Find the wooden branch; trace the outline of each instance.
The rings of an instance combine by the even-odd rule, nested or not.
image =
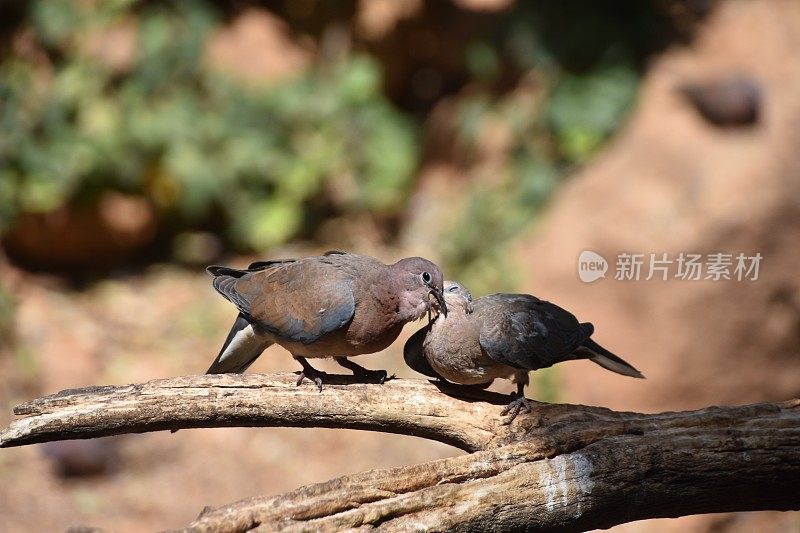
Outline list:
[[[374,527],[387,531],[584,531],[647,518],[673,517],[706,512],[800,509],[800,401],[777,404],[765,404],[653,415],[605,412],[573,406],[570,413],[560,412],[515,444],[415,466],[366,472],[304,487],[281,496],[253,498],[201,514],[185,531],[239,532],[252,530],[321,531]]]
[[[387,530],[483,530],[577,531],[610,526],[639,519],[724,511],[800,509],[800,401],[707,409],[687,412],[652,414],[622,413],[594,407],[540,404],[534,413],[520,416],[510,427],[501,425],[500,409],[509,397],[457,387],[445,392],[471,395],[471,400],[456,399],[429,383],[411,380],[393,380],[383,385],[352,383],[352,378],[337,378],[320,393],[312,385],[295,386],[295,375],[188,376],[119,387],[97,387],[66,391],[21,405],[14,412],[25,416],[0,432],[0,446],[13,446],[50,440],[180,428],[244,425],[249,426],[344,427],[415,435],[452,444],[474,453],[413,466],[366,472],[304,487],[277,497],[258,497],[204,512],[186,530],[236,532],[255,529],[305,531],[376,527]]]
[[[316,427],[362,429],[419,436],[447,443],[468,451],[485,448],[502,436],[510,438],[509,432],[502,430],[499,405],[509,402],[508,396],[476,391],[477,397],[498,403],[466,402],[444,394],[433,384],[421,381],[393,379],[382,385],[358,383],[352,376],[329,375],[322,393],[309,381],[297,387],[295,374],[266,375],[264,374],[190,376],[156,380],[141,384],[70,389],[17,406],[13,413],[29,417],[17,420],[0,433],[0,448],[55,440],[89,438],[116,434],[203,427],[253,426],[276,427]]]

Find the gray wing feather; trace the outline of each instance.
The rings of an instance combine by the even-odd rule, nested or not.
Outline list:
[[[249,269],[243,270],[214,266],[207,269],[214,277],[213,287],[235,306],[244,317],[259,330],[271,333],[283,339],[308,344],[315,342],[322,336],[345,326],[352,318],[355,312],[355,300],[350,279],[340,273],[330,271],[334,266],[315,262],[313,257],[303,261],[291,260],[265,261],[253,263]]]
[[[212,284],[215,289],[229,301],[235,305],[239,312],[249,317],[250,315],[250,301],[243,295],[238,292],[235,287],[238,278],[228,275],[221,275],[214,278]]]
[[[528,295],[509,295],[497,294],[478,299],[474,304],[475,310],[483,321],[480,334],[480,344],[492,359],[516,368],[531,370],[548,367],[558,362],[574,358],[572,353],[588,337],[586,328],[582,327],[572,314],[553,304]]]
[[[334,308],[328,309],[311,322],[289,315],[285,315],[280,326],[265,325],[265,329],[286,339],[307,344],[313,343],[325,334],[335,331],[347,325],[353,317],[355,310],[355,302],[352,293],[348,291],[349,297]]]

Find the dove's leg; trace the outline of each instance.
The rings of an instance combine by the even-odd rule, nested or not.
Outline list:
[[[501,412],[501,416],[510,415],[507,419],[503,421],[503,425],[510,425],[523,408],[526,413],[530,413],[534,402],[526,398],[524,394],[524,389],[529,383],[528,371],[520,371],[515,374],[514,379],[517,385],[517,392],[513,395],[514,399]]]

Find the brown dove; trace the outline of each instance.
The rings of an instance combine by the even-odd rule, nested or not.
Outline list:
[[[372,257],[336,251],[320,256],[257,262],[242,270],[218,266],[207,267],[208,272],[214,276],[213,287],[236,307],[239,313],[223,346],[207,373],[240,373],[245,371],[267,347],[276,343],[287,349],[302,366],[298,385],[306,378],[313,380],[321,391],[324,374],[311,366],[306,358],[333,357],[337,362],[362,378],[383,382],[388,375],[384,370],[370,371],[351,361],[347,357],[377,352],[387,347],[395,340],[406,323],[422,318],[432,308],[431,295],[436,301],[435,307],[446,312],[446,306],[442,295],[443,277],[439,268],[431,261],[418,257],[406,258],[388,266]]]
[[[524,388],[529,382],[529,371],[549,367],[556,363],[579,359],[588,359],[609,370],[627,376],[643,378],[641,373],[625,361],[602,347],[590,338],[594,330],[591,323],[580,323],[572,314],[556,305],[527,294],[494,294],[473,300],[468,290],[456,282],[448,281],[444,283],[444,297],[448,313],[439,315],[434,321],[418,331],[408,340],[404,348],[404,360],[413,369],[425,375],[458,384],[488,386],[496,378],[513,378],[517,386],[516,397],[501,414],[512,413],[505,423],[511,423],[523,407],[529,413],[531,405],[524,395]]]

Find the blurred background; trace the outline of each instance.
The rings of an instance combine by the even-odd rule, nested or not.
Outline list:
[[[800,4],[793,0],[668,0],[552,3],[505,0],[289,0],[270,2],[83,0],[2,2],[0,43],[0,424],[11,422],[13,406],[36,396],[88,385],[125,383],[204,372],[226,335],[235,311],[212,289],[202,267],[215,261],[241,267],[253,259],[308,255],[334,248],[368,253],[389,262],[411,254],[428,257],[478,295],[499,291],[527,291],[560,304],[597,327],[596,339],[644,371],[647,381],[629,380],[582,361],[535,373],[529,397],[648,412],[791,398],[800,395],[800,67]],[[419,462],[462,453],[450,447],[413,438],[351,431],[229,428],[58,443],[0,451],[0,531],[56,531],[81,524],[121,531],[145,531],[185,525],[203,509],[260,494],[273,494],[350,472]],[[615,281],[613,261],[621,253],[761,253],[759,278],[751,281]],[[652,521],[619,526],[616,531],[800,531],[797,513],[750,513]],[[415,378],[401,361],[402,342],[419,326],[410,324],[393,348],[357,362]],[[612,263],[606,278],[586,285],[577,276],[577,259],[583,249],[598,252]],[[295,371],[296,365],[285,351],[273,346],[250,372]]]

